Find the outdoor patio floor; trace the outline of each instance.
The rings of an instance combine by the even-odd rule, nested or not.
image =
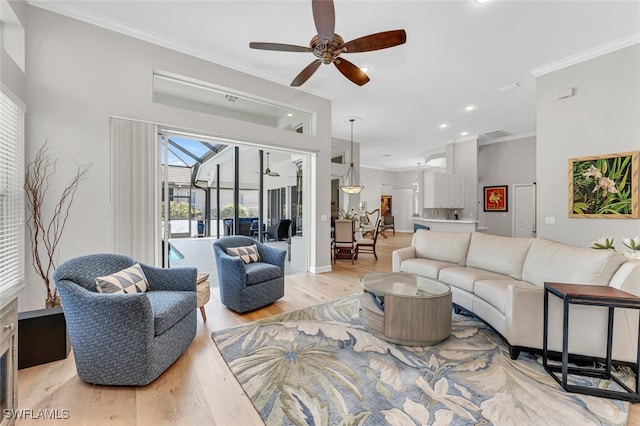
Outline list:
[[[214,237],[204,237],[202,238],[178,238],[169,240],[171,244],[184,255],[184,259],[171,261],[170,267],[196,267],[199,273],[209,274],[209,282],[212,287],[217,286],[217,273],[213,250],[213,242],[218,238]],[[302,272],[291,268],[291,262],[285,258],[285,275],[289,275]],[[278,241],[276,242],[268,242],[266,244],[287,250],[287,241]]]

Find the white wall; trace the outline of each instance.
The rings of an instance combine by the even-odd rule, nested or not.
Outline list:
[[[344,164],[330,163],[331,179],[339,179],[339,184],[343,183],[343,178],[347,172],[352,160],[354,164],[354,167],[362,182],[364,181],[360,167],[360,143],[354,141],[353,146],[353,159],[350,158],[351,154],[351,141],[338,138],[332,138],[331,144],[333,148],[344,152]],[[357,211],[363,193],[366,193],[368,185],[364,183],[365,188],[361,194],[351,195],[338,191],[339,201],[339,207],[346,211],[353,209]]]
[[[539,236],[581,246],[589,247],[592,241],[602,236],[613,236],[620,247],[621,237],[634,237],[640,235],[640,219],[584,219],[568,217],[568,162],[569,158],[640,150],[640,45],[636,45],[542,76],[537,79],[537,137],[536,170],[538,189],[537,227]],[[558,100],[559,90],[576,87],[576,96]],[[555,225],[545,225],[545,217],[555,217]]]
[[[310,266],[312,271],[329,270],[329,221],[316,220],[322,215],[329,215],[330,148],[331,144],[330,101],[301,91],[264,80],[37,8],[28,5],[27,40],[27,105],[27,161],[47,138],[52,154],[61,158],[59,170],[51,182],[50,193],[58,195],[71,176],[75,163],[92,165],[87,178],[79,187],[60,247],[60,262],[79,255],[113,251],[113,234],[109,201],[109,117],[113,115],[162,123],[216,136],[225,136],[231,139],[259,141],[285,147],[313,148],[319,150],[310,168],[315,180],[307,187],[312,204],[309,216],[311,245]],[[152,77],[155,68],[248,93],[315,113],[315,136],[282,131],[250,123],[171,107],[152,102]],[[28,287],[20,299],[20,311],[42,308],[44,304],[43,286],[29,266],[27,272]],[[45,208],[51,210],[54,201],[50,199]]]
[[[532,183],[536,181],[536,141],[535,137],[526,137],[526,138],[482,145],[478,148],[478,194],[480,194],[478,213],[479,225],[488,227],[487,233],[505,236],[512,236],[513,232],[512,224],[513,210],[513,184],[521,184]],[[508,185],[508,212],[484,212],[483,186]]]
[[[360,201],[367,201],[367,210],[372,211],[380,208],[381,200],[381,195],[392,195],[389,193],[383,193],[383,186],[385,190],[390,186],[395,186],[396,173],[392,171],[388,171],[363,167],[361,169],[361,178],[365,188],[360,195]],[[392,198],[392,210],[394,207]]]
[[[399,172],[376,169],[362,166],[361,171],[361,175],[363,183],[365,187],[361,194],[361,199],[367,202],[368,212],[380,207],[380,199],[381,195],[392,195],[392,213],[395,219],[395,223],[396,231],[403,232],[413,232],[413,223],[410,218],[413,212],[413,193],[411,189],[411,185],[416,175],[416,171],[405,171]]]
[[[12,47],[5,45],[9,42],[0,38],[1,42],[0,55],[0,80],[5,87],[16,97],[25,105],[27,100],[26,79],[25,72],[17,65],[6,49]],[[27,19],[27,6],[26,2],[11,1],[6,4],[12,9],[6,13],[13,12],[18,21],[10,25],[18,27],[26,27]]]

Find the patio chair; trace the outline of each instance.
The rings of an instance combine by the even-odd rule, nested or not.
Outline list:
[[[113,254],[94,254],[75,258],[65,262],[56,269],[54,279],[59,292],[73,350],[78,376],[85,382],[102,385],[144,386],[152,382],[180,357],[195,338],[197,324],[196,309],[196,268],[181,268],[163,269],[137,263],[130,257]],[[119,286],[131,288],[121,284],[126,277],[135,287],[132,293],[99,293],[97,282],[99,276],[101,288],[120,291]],[[146,286],[148,291],[139,292]]]
[[[227,236],[214,241],[213,246],[216,263],[221,301],[226,306],[235,312],[242,313],[257,309],[272,303],[284,296],[285,257],[287,251],[258,242],[251,237],[241,236]]]
[[[290,233],[291,220],[287,219],[281,219],[277,224],[269,226],[267,230],[268,240],[279,241],[286,240],[290,237]]]

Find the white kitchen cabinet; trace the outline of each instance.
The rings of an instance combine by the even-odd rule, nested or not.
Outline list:
[[[450,208],[460,209],[464,208],[465,193],[464,188],[464,176],[454,175],[448,175],[452,183],[453,189],[453,197],[452,204]]]
[[[437,172],[424,171],[424,185],[423,208],[464,208],[464,176],[446,174]]]

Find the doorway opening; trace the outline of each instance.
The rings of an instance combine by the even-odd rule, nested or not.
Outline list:
[[[298,261],[291,262],[291,238],[302,238],[307,227],[305,212],[309,204],[303,190],[304,177],[310,163],[311,154],[269,147],[246,145],[238,141],[221,140],[200,135],[187,135],[162,128],[159,134],[161,173],[161,215],[162,254],[163,264],[170,267],[191,266],[198,268],[199,273],[209,274],[212,284],[217,280],[212,245],[214,240],[225,235],[245,235],[267,244],[278,246],[288,252],[285,268],[287,274],[307,271],[309,247],[307,238],[302,246],[297,242],[297,249],[307,253]]]

